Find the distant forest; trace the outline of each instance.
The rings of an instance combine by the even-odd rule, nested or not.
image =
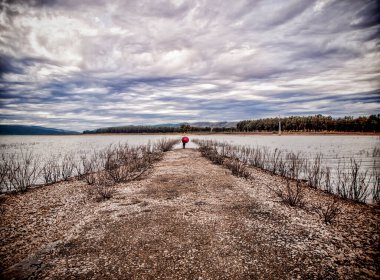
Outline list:
[[[192,126],[185,124],[187,125],[175,126],[139,126],[131,125],[127,126],[117,127],[102,128],[91,131],[86,130],[82,133],[86,134],[110,133],[170,133],[193,132],[231,132],[236,131],[236,128],[217,127],[212,128],[208,127],[198,127]]]
[[[363,116],[355,118],[348,116],[341,118],[334,118],[330,116],[314,115],[316,116],[295,116],[280,118],[268,118],[253,120],[246,120],[237,123],[237,130],[250,132],[257,131],[277,131],[279,126],[279,120],[281,120],[281,127],[282,131],[297,132],[319,132],[323,131],[354,132],[380,132],[380,115]]]
[[[102,128],[91,131],[87,130],[82,133],[86,134],[115,133],[160,133],[203,132],[267,132],[278,131],[279,123],[279,119],[281,122],[281,127],[282,131],[291,132],[320,132],[324,131],[331,132],[380,132],[380,115],[363,116],[355,118],[348,116],[340,118],[334,118],[330,116],[314,115],[316,116],[295,116],[279,118],[267,118],[252,120],[246,120],[238,122],[236,128],[218,127],[211,128],[209,127],[197,127],[187,124],[183,124],[179,126],[137,126],[133,125],[117,127]]]

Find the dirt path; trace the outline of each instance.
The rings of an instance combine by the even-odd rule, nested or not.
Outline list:
[[[21,220],[17,211],[10,211],[25,198],[8,198],[5,204],[5,217],[2,221],[2,236],[8,236],[8,242],[3,241],[1,254],[8,257],[2,264],[4,268],[25,257],[29,257],[6,271],[6,276],[14,275],[34,279],[298,279],[367,279],[379,277],[379,268],[376,264],[379,256],[379,210],[372,207],[342,203],[342,217],[332,226],[323,224],[319,216],[306,210],[290,208],[279,202],[268,190],[265,184],[283,184],[282,179],[254,169],[252,182],[232,176],[229,171],[202,158],[196,150],[186,149],[166,153],[165,158],[155,165],[153,172],[141,180],[118,186],[117,194],[110,200],[102,203],[82,202],[85,186],[80,182],[58,184],[52,192],[46,188],[28,193],[35,200],[29,207],[40,204],[55,205],[45,210],[50,214],[53,231],[45,220],[47,215],[36,210],[37,220],[45,221],[31,225],[30,219]],[[26,244],[36,231],[40,237],[32,249],[23,243],[17,246],[18,237],[11,237],[3,232],[8,228],[11,218],[15,229],[30,226],[30,232],[21,236]],[[78,194],[59,206],[51,202],[51,197],[38,202],[41,193],[59,194],[61,201],[69,192],[77,190]],[[307,195],[309,203],[325,195],[311,191]],[[9,256],[13,251],[25,248],[26,254],[16,253],[16,257]]]

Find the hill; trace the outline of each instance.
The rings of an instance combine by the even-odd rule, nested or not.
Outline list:
[[[48,128],[39,126],[15,125],[0,125],[0,135],[52,135],[73,134],[79,134],[78,132],[52,128]]]
[[[192,126],[197,127],[202,127],[219,128],[236,128],[236,126],[238,122],[196,122],[194,123],[188,123]]]

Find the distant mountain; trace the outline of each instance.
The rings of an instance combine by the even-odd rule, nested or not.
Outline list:
[[[197,127],[202,127],[219,128],[236,128],[237,122],[197,122],[193,123],[188,123],[192,126]]]
[[[179,127],[184,123],[164,123],[164,124],[148,125],[146,126],[157,127]]]
[[[78,132],[59,129],[42,127],[38,126],[16,125],[0,125],[0,135],[54,135],[75,134],[79,134]]]
[[[201,127],[220,128],[235,128],[237,124],[237,122],[196,122],[192,123],[169,123],[153,125],[155,127],[179,127],[184,124],[189,124],[190,126],[197,127]]]

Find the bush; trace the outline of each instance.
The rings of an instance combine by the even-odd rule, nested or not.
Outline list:
[[[175,145],[179,143],[179,140],[177,139],[169,139],[163,138],[159,140],[158,140],[155,145],[155,148],[160,151],[164,152],[171,151]]]
[[[359,162],[354,159],[350,159],[350,164],[347,171],[343,171],[339,166],[338,171],[337,194],[341,197],[345,199],[349,199],[361,203],[366,203],[367,199],[369,195],[369,189],[371,182],[371,176],[368,175],[368,171],[361,171],[361,162]]]
[[[372,198],[373,202],[379,205],[380,205],[380,174],[376,168],[377,167],[374,167],[373,170],[373,175],[374,185],[372,189]],[[377,165],[373,165],[375,166]]]
[[[273,153],[272,156],[272,163],[271,170],[270,170],[273,175],[276,175],[279,170],[281,167],[281,154],[282,152],[278,149],[276,148]]]
[[[331,171],[330,167],[326,167],[324,174],[325,176],[324,181],[324,185],[323,190],[329,193],[333,193],[334,192],[331,177]]]
[[[61,172],[60,167],[58,164],[54,159],[55,158],[50,158],[50,159],[46,161],[42,168],[42,174],[45,184],[47,184],[54,183],[59,181]]]
[[[111,179],[116,183],[126,182],[137,179],[139,177],[148,170],[151,166],[154,158],[151,153],[144,149],[140,147],[134,148],[130,148],[127,146],[123,147],[119,146],[117,147],[110,147],[103,152],[102,156],[104,159],[104,167],[105,171],[110,179]]]
[[[8,178],[9,162],[3,153],[2,155],[1,153],[0,166],[0,191],[4,191],[8,189]]]
[[[6,197],[2,195],[0,195],[0,219],[4,218],[3,217],[4,212],[5,214],[6,208],[5,204],[6,200]]]
[[[278,197],[286,204],[293,207],[299,207],[301,208],[305,206],[304,197],[304,190],[301,184],[300,180],[296,180],[294,185],[292,187],[291,180],[287,179],[286,182],[286,188],[284,189],[280,188],[273,190]]]
[[[31,151],[25,150],[21,150],[17,157],[15,153],[8,158],[8,174],[7,174],[11,187],[16,191],[24,192],[30,187],[34,185],[41,171],[40,168],[40,163],[39,158],[34,155]]]
[[[66,181],[71,177],[73,176],[74,169],[75,165],[74,159],[72,154],[66,154],[63,158],[61,164],[61,173],[62,179]]]
[[[236,159],[245,164],[268,171],[275,175],[279,175],[288,179],[299,181],[306,181],[309,187],[320,189],[346,199],[361,203],[366,203],[371,194],[374,202],[380,203],[380,192],[378,171],[362,170],[361,162],[351,157],[349,165],[338,165],[337,170],[323,165],[323,159],[322,154],[317,154],[312,160],[307,160],[307,155],[299,152],[296,153],[278,150],[271,151],[266,147],[235,146],[225,143],[208,140],[204,140],[194,139],[193,142],[199,145],[199,150],[203,156],[209,159],[216,164],[224,164],[238,170],[241,165],[237,166],[227,159]],[[373,156],[377,156],[379,149],[374,149]]]
[[[111,145],[100,151],[95,151],[90,155],[82,155],[78,161],[72,153],[64,155],[61,161],[53,157],[49,159],[40,167],[40,161],[38,157],[30,151],[26,150],[22,150],[16,153],[2,153],[0,159],[0,191],[25,191],[36,183],[44,182],[46,184],[56,183],[60,180],[68,180],[76,176],[77,179],[83,179],[90,185],[94,185],[97,180],[98,172],[105,171],[109,179],[115,183],[124,182],[137,179],[149,169],[155,161],[162,159],[163,151],[171,150],[176,143],[178,143],[178,139],[169,140],[163,139],[157,144],[153,145],[149,143],[138,147],[129,147],[128,144],[122,145]]]
[[[296,153],[291,152],[286,155],[287,165],[286,177],[287,177],[294,180],[298,180],[300,179],[300,175],[303,169],[305,164],[305,160],[302,157],[302,156],[300,152]]]
[[[341,212],[340,209],[340,205],[338,199],[334,198],[332,201],[327,204],[324,205],[320,204],[315,207],[314,208],[315,212],[322,218],[325,224],[332,224],[336,219]]]
[[[228,159],[230,160],[226,160],[224,164],[226,167],[232,171],[232,174],[239,177],[248,178],[250,177],[250,173],[247,168],[247,167],[248,166],[238,159]]]
[[[114,194],[116,190],[114,182],[108,178],[107,174],[103,173],[98,173],[95,177],[95,181],[94,185],[90,186],[89,187],[88,192],[89,196],[99,202],[107,200],[113,197]]]
[[[86,184],[93,185],[95,182],[96,176],[96,172],[100,170],[101,168],[101,160],[99,154],[95,152],[90,156],[85,155],[81,157],[82,171],[84,180],[88,183]]]
[[[242,152],[243,155],[242,158],[239,158],[237,153],[233,150],[232,146],[224,143],[218,144],[214,142],[210,141],[204,141],[194,140],[195,143],[199,145],[198,149],[204,157],[205,157],[215,164],[222,165],[231,170],[233,175],[240,177],[247,178],[251,177],[249,172],[246,161],[247,156],[250,151],[249,149],[243,149]]]
[[[314,159],[311,164],[307,162],[305,167],[307,176],[307,181],[309,186],[315,188],[319,188],[321,185],[322,179],[324,175],[324,173],[321,164],[322,159],[322,155],[318,154]]]
[[[215,147],[205,146],[201,146],[199,149],[202,155],[203,156],[207,158],[215,164],[222,165],[225,159],[226,158],[221,155],[220,155]]]

